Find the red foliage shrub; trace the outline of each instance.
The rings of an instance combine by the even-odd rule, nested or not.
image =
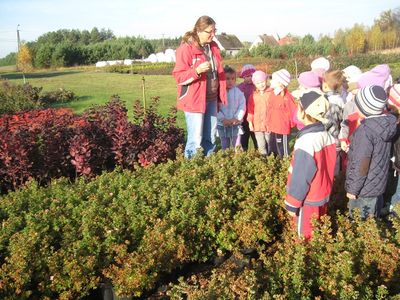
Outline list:
[[[133,122],[129,122],[126,108],[118,96],[113,96],[108,105],[95,107],[88,110],[81,116],[74,115],[70,109],[53,109],[37,110],[9,115],[3,115],[0,119],[0,188],[3,193],[24,184],[28,179],[34,179],[42,184],[46,184],[53,178],[65,176],[73,180],[78,174],[92,177],[99,174],[104,170],[111,170],[117,165],[126,168],[134,168],[136,162],[143,166],[166,161],[175,157],[175,150],[183,141],[183,130],[176,127],[174,113],[166,117],[160,116],[156,111],[157,98],[146,111],[136,102]]]

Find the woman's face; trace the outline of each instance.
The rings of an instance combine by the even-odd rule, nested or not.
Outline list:
[[[212,40],[216,33],[215,25],[211,25],[206,28],[206,29],[202,31],[197,33],[199,38],[200,44],[202,45],[211,43]]]

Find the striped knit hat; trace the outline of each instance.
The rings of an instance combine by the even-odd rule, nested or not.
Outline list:
[[[355,98],[355,103],[358,108],[365,116],[378,115],[382,114],[383,110],[384,110],[387,103],[387,95],[383,87],[375,85],[367,86],[360,89]]]
[[[277,71],[273,73],[272,74],[272,80],[278,82],[286,87],[290,83],[291,77],[290,73],[285,69],[282,69]]]

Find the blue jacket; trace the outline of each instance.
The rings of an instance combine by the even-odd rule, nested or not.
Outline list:
[[[376,197],[382,195],[385,190],[387,181],[390,162],[390,152],[392,139],[396,133],[397,120],[395,116],[390,114],[374,116],[368,117],[362,121],[360,125],[354,133],[351,140],[350,149],[348,155],[348,162],[345,187],[346,191],[358,197]]]

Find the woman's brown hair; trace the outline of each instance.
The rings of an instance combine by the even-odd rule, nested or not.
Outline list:
[[[192,30],[185,33],[182,39],[182,42],[187,42],[185,43],[191,42],[195,42],[200,45],[199,39],[197,34],[200,32],[204,31],[205,29],[211,25],[215,25],[216,24],[214,20],[210,17],[205,15],[198,18],[198,19],[195,24],[193,29]]]

